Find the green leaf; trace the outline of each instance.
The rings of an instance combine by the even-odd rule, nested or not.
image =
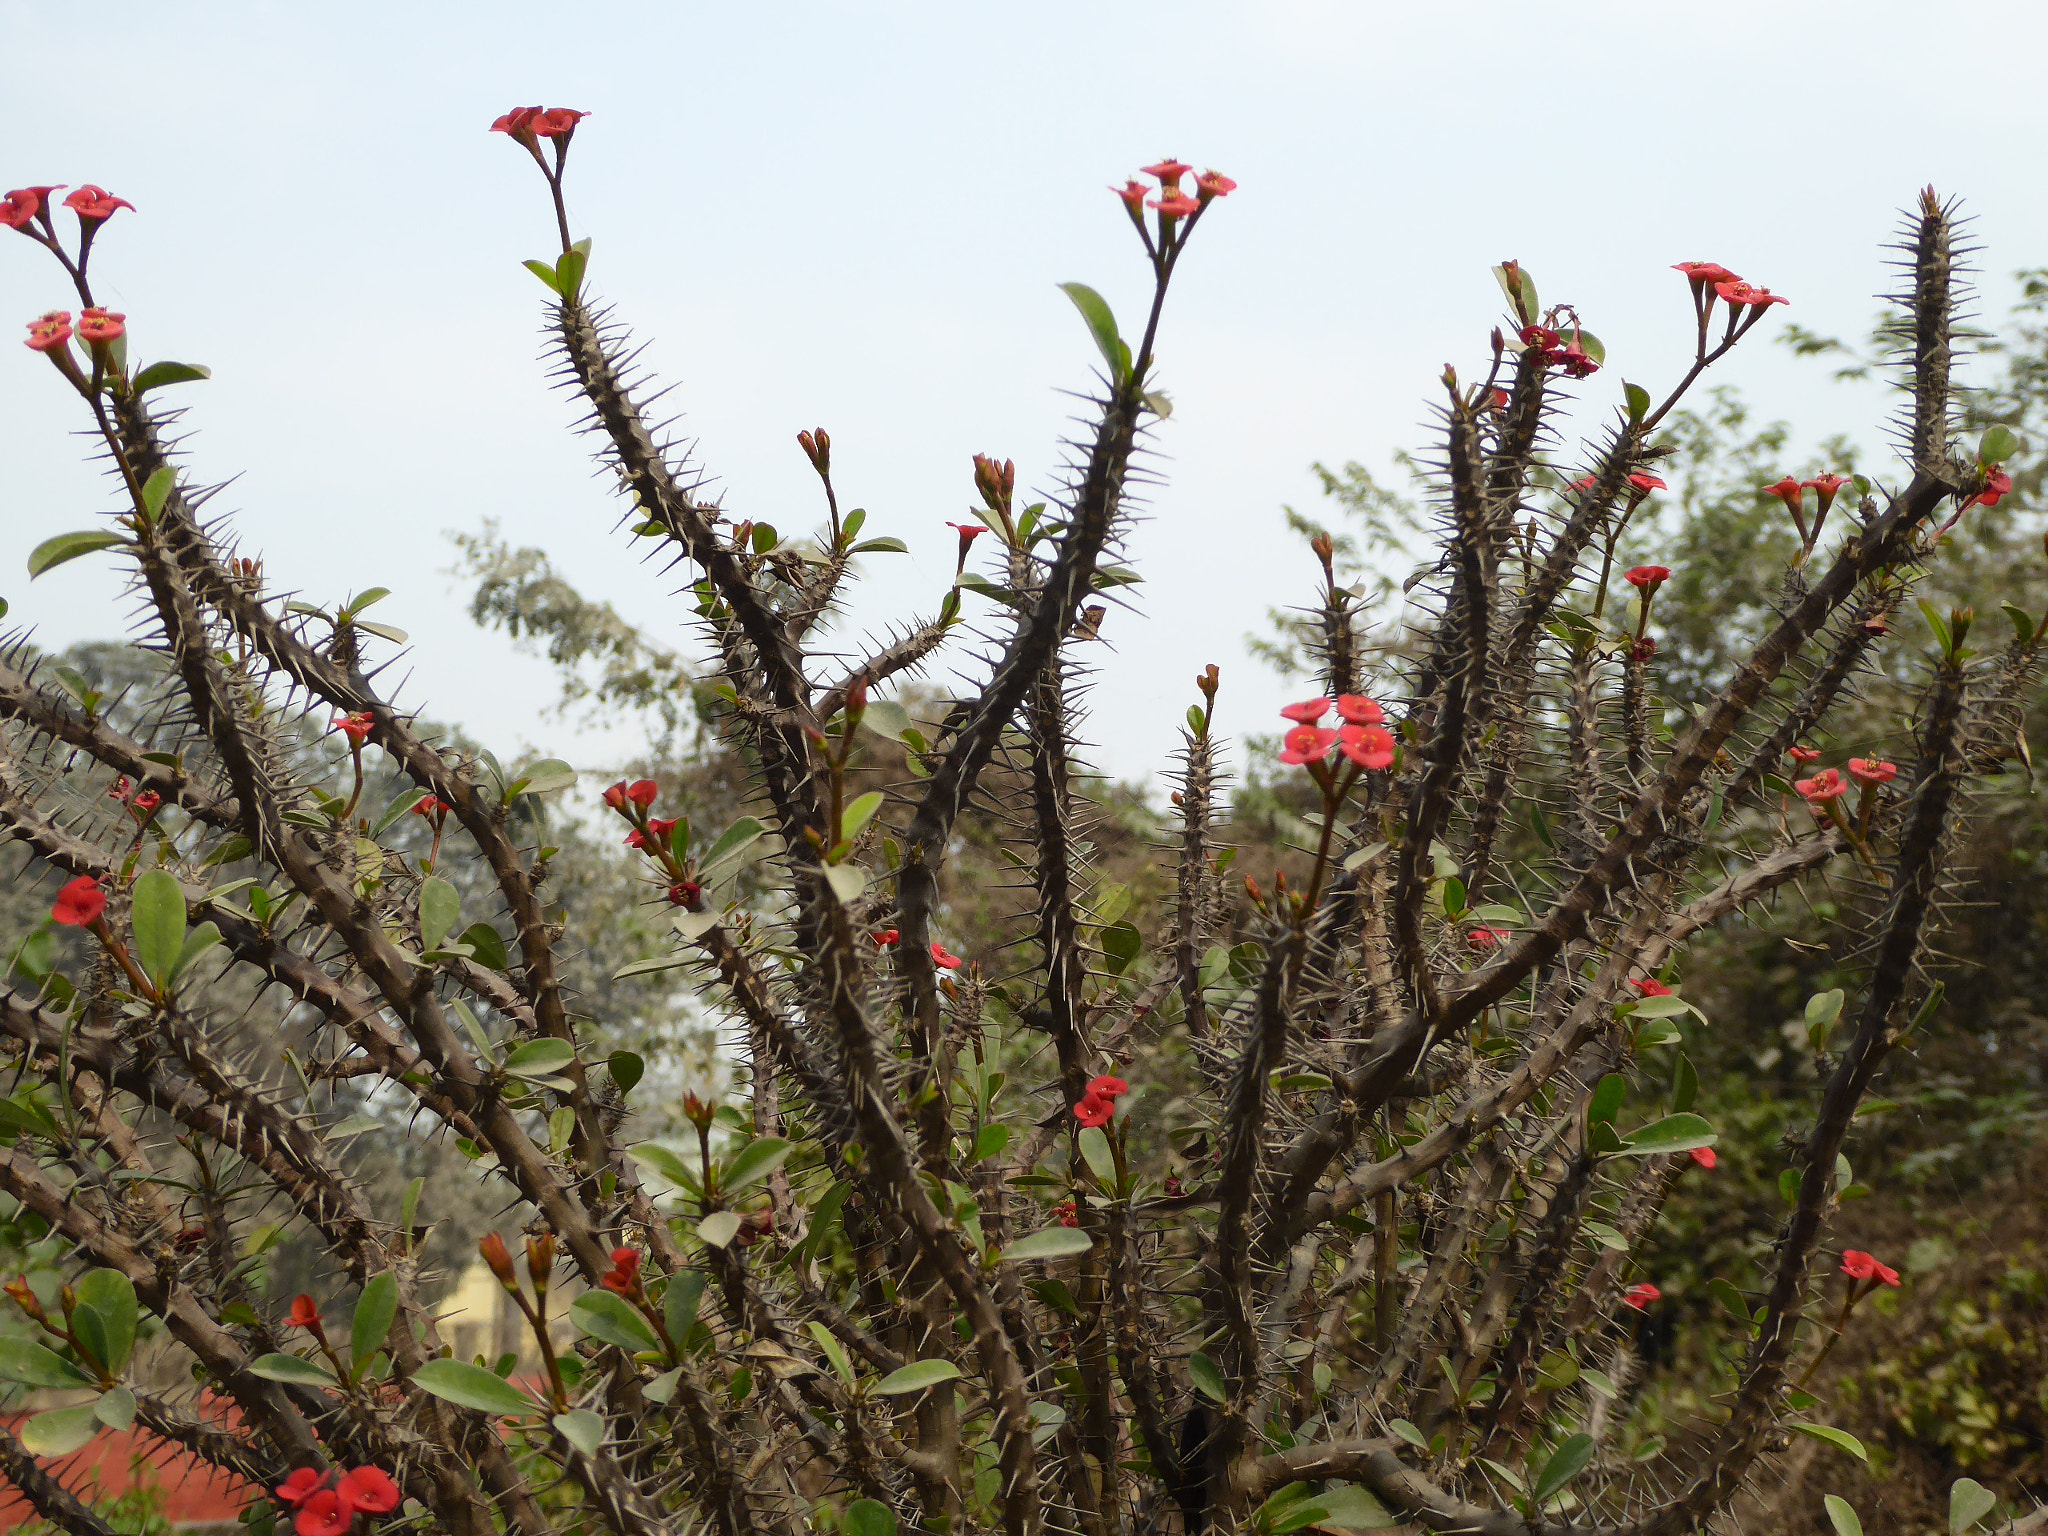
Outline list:
[[[1854,1456],[1859,1460],[1868,1463],[1868,1454],[1861,1442],[1854,1435],[1834,1427],[1795,1421],[1787,1426],[1795,1431],[1834,1446]]]
[[[594,1457],[602,1446],[605,1436],[605,1420],[598,1414],[588,1409],[580,1409],[552,1417],[552,1426],[561,1436],[586,1457]]]
[[[509,1417],[528,1416],[539,1411],[537,1405],[523,1393],[490,1370],[451,1359],[435,1359],[426,1362],[412,1373],[412,1382],[423,1390],[446,1401],[492,1415]]]
[[[1081,314],[1110,370],[1112,383],[1122,384],[1129,370],[1128,354],[1109,306],[1099,293],[1086,285],[1076,282],[1058,285]]]
[[[1674,1112],[1682,1112],[1690,1110],[1697,1098],[1698,1088],[1698,1075],[1688,1058],[1681,1056],[1675,1070],[1672,1103]]]
[[[585,1334],[625,1350],[630,1354],[659,1350],[661,1346],[657,1336],[640,1312],[624,1298],[609,1290],[594,1289],[581,1294],[570,1308],[571,1319]]]
[[[1418,1427],[1404,1418],[1397,1418],[1390,1422],[1389,1427],[1397,1436],[1416,1448],[1428,1451],[1429,1442]]]
[[[1950,1536],[1961,1536],[1993,1510],[1997,1502],[1996,1496],[1988,1488],[1972,1479],[1965,1477],[1957,1480],[1951,1487],[1949,1521]]]
[[[2007,426],[1995,425],[1983,432],[1977,452],[1977,461],[1986,466],[2011,460],[2019,452],[2020,444],[2017,435]]]
[[[118,1386],[103,1395],[93,1406],[95,1416],[101,1424],[116,1430],[126,1430],[132,1426],[137,1410],[137,1404],[133,1392],[125,1386]]]
[[[455,888],[447,881],[434,875],[422,883],[418,900],[422,949],[426,951],[438,950],[459,919],[460,901]]]
[[[95,1385],[93,1379],[72,1363],[36,1342],[24,1337],[7,1335],[0,1337],[0,1378],[37,1388],[70,1389]]]
[[[177,383],[206,380],[210,378],[210,369],[201,365],[192,365],[171,361],[162,361],[147,366],[134,376],[131,385],[132,392],[139,395],[153,389]]]
[[[575,1060],[575,1050],[570,1042],[550,1037],[529,1041],[513,1050],[506,1058],[504,1068],[508,1074],[525,1078],[552,1076]]]
[[[651,1142],[634,1145],[628,1149],[631,1156],[667,1182],[695,1194],[702,1192],[698,1173],[673,1149]]]
[[[858,838],[873,820],[885,802],[885,795],[878,790],[861,795],[846,808],[841,820],[840,841],[850,842]]]
[[[1824,1496],[1824,1508],[1838,1536],[1863,1536],[1863,1528],[1859,1517],[1853,1507],[1845,1500],[1836,1495],[1828,1494]]]
[[[870,1499],[860,1499],[848,1506],[842,1521],[844,1536],[897,1536],[898,1524],[894,1513],[881,1503]]]
[[[2010,602],[2003,602],[2000,606],[2015,630],[2016,640],[2023,645],[2031,641],[2034,633],[2034,622],[2030,615]]]
[[[1919,599],[1917,605],[1945,655],[1953,654],[1954,644],[1951,630],[1946,620],[1932,604],[1924,599]]]
[[[579,243],[560,257],[556,266],[556,289],[564,299],[573,300],[579,293],[588,262],[588,241]]]
[[[136,879],[132,894],[131,921],[137,962],[148,977],[160,986],[167,981],[185,942],[186,908],[183,892],[176,878],[165,870],[149,870]]]
[[[1117,1182],[1115,1161],[1106,1134],[1099,1127],[1084,1127],[1077,1138],[1080,1153],[1090,1170],[1106,1188],[1115,1189]]]
[[[159,467],[150,477],[142,489],[142,505],[148,518],[154,520],[160,512],[176,483],[176,468],[169,463]]]
[[[1627,1091],[1627,1079],[1619,1073],[1609,1073],[1601,1079],[1591,1099],[1588,1111],[1588,1124],[1603,1124],[1611,1122],[1621,1106]]]
[[[873,1388],[876,1393],[885,1397],[912,1394],[960,1377],[961,1372],[953,1362],[941,1359],[916,1361],[884,1376]]]
[[[607,1070],[614,1083],[621,1093],[629,1092],[645,1075],[645,1062],[641,1056],[631,1051],[621,1050],[613,1052],[607,1061]]]
[[[750,1142],[736,1153],[724,1170],[720,1183],[722,1189],[729,1193],[739,1191],[766,1179],[785,1162],[794,1150],[794,1144],[782,1138],[762,1137]]]
[[[1675,993],[1665,995],[1646,997],[1636,1002],[1632,1009],[1632,1016],[1641,1019],[1653,1019],[1674,1017],[1693,1011],[1690,1003]]]
[[[672,1274],[664,1295],[664,1322],[672,1339],[680,1349],[694,1327],[707,1276],[700,1270],[683,1269]]]
[[[1627,1155],[1649,1155],[1680,1152],[1714,1145],[1718,1138],[1708,1121],[1693,1112],[1672,1115],[1646,1125],[1623,1139]]]
[[[290,1384],[329,1388],[335,1386],[335,1380],[326,1368],[311,1361],[287,1354],[274,1353],[259,1357],[248,1366],[249,1373],[260,1378]]]
[[[1532,1499],[1538,1508],[1558,1493],[1590,1463],[1595,1451],[1595,1443],[1590,1435],[1579,1433],[1568,1437],[1551,1456],[1533,1482]]]
[[[1369,1530],[1387,1528],[1400,1523],[1368,1489],[1351,1484],[1330,1484],[1314,1496],[1313,1503],[1327,1512],[1321,1523],[1342,1530]]]
[[[897,553],[908,553],[908,547],[902,540],[892,537],[883,537],[864,542],[852,547],[849,554],[876,553],[880,552]]]
[[[217,925],[208,921],[191,930],[181,947],[178,956],[171,969],[170,980],[174,980],[185,973],[203,954],[221,942],[221,934]]]
[[[1053,1226],[1028,1234],[1005,1247],[1000,1254],[1004,1261],[1020,1261],[1051,1259],[1086,1252],[1092,1245],[1092,1237],[1078,1227]]]
[[[697,1225],[697,1236],[710,1247],[722,1249],[728,1245],[737,1234],[743,1221],[738,1213],[727,1210],[719,1210],[706,1215]]]
[[[53,1458],[67,1456],[79,1450],[93,1439],[100,1427],[96,1402],[75,1407],[44,1412],[29,1419],[18,1431],[22,1446],[35,1456]]]
[[[827,867],[824,872],[825,882],[842,905],[850,905],[860,899],[867,886],[867,873],[860,865],[842,864]]]
[[[1196,1351],[1189,1356],[1188,1366],[1191,1382],[1201,1393],[1220,1404],[1228,1401],[1227,1385],[1219,1368],[1211,1357],[1204,1352]]]
[[[1631,422],[1641,422],[1649,411],[1651,400],[1648,390],[1640,386],[1632,384],[1624,384],[1624,390],[1627,413]]]
[[[567,763],[557,759],[542,759],[526,768],[520,776],[525,784],[524,793],[535,795],[554,793],[573,787],[578,780],[577,771]]]
[[[994,1123],[983,1126],[976,1136],[969,1157],[969,1161],[978,1161],[998,1155],[1007,1148],[1012,1134],[1011,1127],[1005,1124]]]
[[[764,823],[753,817],[740,817],[723,833],[705,854],[700,864],[700,874],[707,874],[718,866],[737,857],[766,833]]]
[[[461,933],[459,942],[471,949],[476,963],[492,970],[504,972],[508,969],[510,958],[503,938],[491,924],[482,921],[472,924]]]
[[[360,1380],[369,1363],[385,1342],[397,1313],[398,1293],[395,1276],[388,1271],[374,1277],[364,1286],[352,1319],[350,1344],[353,1380]]]
[[[133,1283],[121,1272],[108,1268],[99,1268],[88,1272],[77,1281],[74,1290],[81,1308],[90,1308],[102,1325],[104,1347],[93,1351],[112,1372],[119,1372],[128,1361],[137,1335],[140,1312]]]
[[[561,297],[561,292],[555,266],[550,263],[535,259],[527,259],[522,262],[522,266],[544,283],[550,291]]]
[[[28,573],[32,579],[69,561],[99,550],[129,543],[123,536],[107,530],[86,530],[56,536],[38,545],[31,553],[28,560]]]

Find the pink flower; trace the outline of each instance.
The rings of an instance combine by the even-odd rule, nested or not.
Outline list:
[[[12,190],[6,194],[4,201],[0,201],[0,223],[21,231],[43,209],[50,193],[61,188],[60,186],[41,186]]]
[[[1831,506],[1833,500],[1843,486],[1849,483],[1848,477],[1826,472],[1801,483],[1804,488],[1816,490],[1821,511],[1825,513]]]
[[[1193,168],[1188,164],[1169,158],[1153,165],[1141,167],[1141,173],[1158,178],[1163,190],[1169,193],[1177,191],[1180,178]]]
[[[545,110],[538,106],[525,108],[515,109],[500,117],[491,125],[490,132],[504,132],[515,139],[532,140],[532,122]]]
[[[1673,989],[1655,978],[1646,977],[1632,979],[1630,985],[1637,989],[1641,996],[1645,998],[1668,996],[1673,995]]]
[[[1703,1169],[1711,1171],[1717,1166],[1717,1156],[1715,1150],[1709,1146],[1690,1149],[1689,1155],[1692,1161]]]
[[[1678,270],[1685,274],[1695,289],[1724,282],[1740,282],[1738,275],[1721,265],[1710,262],[1682,262],[1674,265],[1674,270]]]
[[[1467,945],[1475,951],[1483,952],[1490,951],[1499,946],[1503,936],[1499,931],[1484,927],[1471,929],[1466,936]]]
[[[1657,565],[1635,567],[1625,573],[1625,580],[1642,591],[1646,597],[1652,595],[1671,575],[1670,568]]]
[[[1394,758],[1395,743],[1392,734],[1382,726],[1346,724],[1338,733],[1340,749],[1347,758],[1359,767],[1371,770],[1384,770],[1390,766]]]
[[[1226,196],[1237,188],[1238,184],[1232,179],[1210,168],[1195,180],[1202,201],[1205,203],[1215,198]]]
[[[1074,1117],[1083,1127],[1098,1128],[1109,1122],[1114,1113],[1114,1101],[1088,1093],[1079,1103],[1072,1106]]]
[[[1811,804],[1818,808],[1826,802],[1847,794],[1848,784],[1842,777],[1838,770],[1830,768],[1821,771],[1812,778],[1794,781],[1794,789]]]
[[[1137,180],[1130,178],[1122,189],[1110,188],[1113,193],[1121,199],[1129,212],[1134,216],[1141,216],[1141,211],[1149,189]]]
[[[297,1536],[345,1536],[352,1526],[354,1511],[344,1503],[339,1493],[333,1489],[322,1489],[311,1494],[299,1508],[294,1523]]]
[[[70,881],[60,889],[51,913],[52,921],[60,925],[78,927],[89,926],[100,918],[106,908],[108,897],[92,877],[80,876]]]
[[[1329,711],[1331,701],[1327,698],[1317,698],[1284,706],[1279,712],[1283,717],[1305,725],[1313,725],[1319,723]]]
[[[539,137],[565,136],[572,134],[578,124],[589,113],[565,108],[553,108],[536,112],[529,121],[530,130]]]
[[[1842,1256],[1841,1272],[1853,1280],[1862,1281],[1877,1280],[1888,1286],[1896,1287],[1900,1286],[1900,1277],[1896,1271],[1881,1263],[1870,1253],[1857,1250],[1845,1250]]]
[[[1661,1290],[1652,1283],[1642,1282],[1628,1288],[1623,1297],[1625,1305],[1639,1311],[1646,1310],[1651,1304],[1661,1299]]]
[[[1896,778],[1898,770],[1896,765],[1887,761],[1851,758],[1847,765],[1851,775],[1860,782],[1871,785],[1887,783]]]
[[[1787,754],[1796,762],[1802,764],[1809,764],[1819,760],[1821,753],[1818,749],[1794,745],[1787,748]]]
[[[134,205],[125,200],[111,195],[96,185],[83,185],[65,199],[64,206],[77,213],[82,222],[98,223],[110,217],[120,208],[134,209]]]
[[[1190,216],[1200,210],[1202,203],[1195,198],[1182,194],[1159,199],[1148,199],[1147,206],[1157,210],[1166,218]]]
[[[1635,472],[1628,477],[1630,485],[1640,492],[1647,493],[1653,491],[1668,489],[1666,482],[1659,477],[1643,472]]]
[[[1368,726],[1384,725],[1385,718],[1381,707],[1371,699],[1359,695],[1339,695],[1336,701],[1337,710],[1343,720],[1353,725]]]
[[[1767,287],[1758,287],[1739,280],[1728,280],[1715,283],[1714,290],[1721,299],[1732,307],[1748,306],[1760,310],[1773,304],[1790,303],[1785,297],[1772,294]]]
[[[110,342],[122,335],[125,329],[125,314],[113,312],[97,306],[83,310],[78,322],[77,333],[82,339],[90,343]]]
[[[958,557],[963,566],[973,541],[990,530],[985,525],[949,522],[945,525],[956,530],[959,537]]]
[[[937,941],[932,941],[930,947],[931,957],[935,966],[943,970],[957,970],[963,963],[961,958],[950,953]]]
[[[2012,489],[2012,477],[2000,467],[1995,466],[1987,475],[1984,488],[1966,505],[1993,507]]]
[[[1105,1075],[1094,1078],[1088,1085],[1084,1096],[1113,1101],[1129,1091],[1129,1084],[1121,1078],[1111,1075]]]
[[[296,1508],[321,1487],[325,1480],[324,1475],[312,1467],[303,1467],[291,1473],[274,1491],[280,1502]]]
[[[1290,731],[1284,737],[1280,761],[1285,765],[1299,766],[1322,761],[1339,739],[1339,732],[1321,729],[1310,725],[1301,725]]]
[[[30,336],[25,344],[32,350],[47,352],[64,344],[72,336],[71,316],[68,311],[59,310],[46,313],[36,321],[29,323]]]
[[[393,1480],[382,1470],[373,1466],[360,1466],[340,1478],[337,1491],[343,1503],[353,1510],[374,1514],[388,1513],[397,1508],[400,1501],[400,1492]]]
[[[1760,488],[1760,494],[1777,495],[1794,514],[1800,511],[1803,499],[1804,485],[1789,474],[1773,484]]]

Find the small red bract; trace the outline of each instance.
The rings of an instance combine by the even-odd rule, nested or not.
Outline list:
[[[1054,1207],[1052,1214],[1057,1217],[1061,1226],[1067,1228],[1077,1228],[1079,1225],[1076,1201],[1069,1200]]]
[[[1689,1155],[1692,1161],[1703,1169],[1712,1171],[1717,1165],[1717,1156],[1715,1150],[1709,1146],[1691,1149]]]
[[[317,1328],[321,1323],[321,1313],[313,1298],[306,1294],[300,1294],[294,1297],[287,1322],[292,1326],[308,1329]]]
[[[1321,697],[1286,705],[1280,711],[1281,717],[1306,725],[1317,724],[1329,712],[1331,700]]]
[[[537,137],[553,137],[571,134],[582,119],[590,114],[586,112],[563,108],[552,108],[537,112],[530,118],[529,128]]]
[[[898,929],[890,928],[874,932],[871,936],[874,943],[879,947],[888,947],[896,945],[899,941],[900,935]]]
[[[298,1536],[345,1536],[353,1523],[354,1510],[345,1503],[338,1491],[331,1489],[322,1489],[311,1494],[299,1507],[294,1524]]]
[[[1716,263],[1708,262],[1682,262],[1674,265],[1673,269],[1684,273],[1695,288],[1726,282],[1741,282],[1737,274]]]
[[[92,877],[81,876],[74,879],[60,889],[51,913],[52,920],[61,926],[86,926],[98,920],[106,908],[108,897]]]
[[[1149,189],[1135,179],[1130,179],[1121,190],[1113,187],[1109,189],[1122,200],[1129,211],[1134,215],[1140,214]]]
[[[2012,489],[2012,478],[2001,468],[1995,466],[1988,472],[1984,488],[1966,505],[1993,507]]]
[[[1760,493],[1778,496],[1788,508],[1796,512],[1800,509],[1803,500],[1804,484],[1787,474],[1776,483],[1760,488]]]
[[[1164,189],[1170,192],[1177,189],[1180,177],[1193,169],[1189,164],[1168,158],[1152,165],[1141,167],[1141,173],[1157,178]]]
[[[1346,724],[1338,733],[1340,751],[1353,763],[1368,770],[1384,770],[1392,764],[1395,747],[1393,735],[1382,726]]]
[[[1490,951],[1498,947],[1503,935],[1494,929],[1483,927],[1479,927],[1471,930],[1466,936],[1468,946],[1476,951]]]
[[[1803,487],[1814,490],[1817,494],[1822,511],[1826,511],[1843,486],[1849,483],[1848,477],[1828,472],[1824,472],[1802,483]]]
[[[1671,575],[1670,568],[1659,565],[1649,565],[1632,568],[1625,574],[1625,581],[1643,591],[1646,596],[1653,594]]]
[[[1714,292],[1731,307],[1744,306],[1761,309],[1773,304],[1786,304],[1790,301],[1782,296],[1772,294],[1767,287],[1758,287],[1739,280],[1728,280],[1715,283]]]
[[[930,948],[931,958],[938,969],[951,970],[959,968],[963,963],[961,958],[950,953],[937,941],[932,941]]]
[[[374,1514],[388,1513],[397,1508],[400,1501],[400,1491],[388,1474],[375,1466],[360,1466],[343,1475],[338,1484],[337,1491],[343,1503],[354,1510]]]
[[[303,1467],[293,1472],[273,1491],[280,1501],[295,1508],[321,1488],[325,1481],[325,1475],[311,1467]]]
[[[372,715],[366,711],[333,718],[332,727],[346,736],[353,748],[360,748],[372,730],[374,723]]]
[[[1336,700],[1337,711],[1342,719],[1349,724],[1363,726],[1384,725],[1384,712],[1376,702],[1366,697],[1355,695],[1340,695]]]
[[[1166,217],[1185,217],[1199,211],[1202,205],[1197,199],[1183,194],[1179,194],[1162,199],[1148,199],[1147,206],[1156,210]]]
[[[1309,725],[1300,725],[1284,735],[1280,762],[1293,766],[1300,766],[1323,760],[1339,740],[1339,732],[1322,729]]]
[[[58,186],[41,186],[11,190],[0,203],[0,223],[18,230],[23,229],[43,208],[49,193],[62,188]]]
[[[134,210],[134,205],[126,200],[113,196],[98,186],[89,184],[80,187],[64,200],[64,206],[76,212],[82,221],[100,222],[110,217],[120,208]]]
[[[1845,1250],[1842,1256],[1841,1272],[1853,1280],[1862,1281],[1877,1280],[1889,1286],[1896,1287],[1900,1286],[1900,1278],[1897,1272],[1879,1261],[1870,1253],[1858,1250]]]
[[[1787,749],[1788,755],[1796,762],[1802,764],[1809,764],[1818,760],[1822,753],[1817,749],[1793,745]]]
[[[1628,477],[1629,484],[1638,491],[1646,493],[1652,491],[1669,489],[1666,483],[1662,478],[1643,472],[1635,472]]]
[[[1114,1114],[1114,1100],[1089,1094],[1071,1108],[1076,1120],[1085,1127],[1098,1128],[1108,1123]]]
[[[1219,197],[1226,196],[1237,188],[1238,182],[1210,168],[1196,179],[1196,186],[1203,202]]]
[[[90,343],[112,342],[125,332],[125,314],[109,311],[103,308],[93,307],[82,311],[77,327],[77,334],[84,340]]]
[[[514,109],[495,120],[489,131],[506,133],[516,138],[532,136],[532,123],[545,110],[538,106]]]
[[[659,796],[658,784],[652,779],[643,779],[632,783],[625,791],[625,798],[632,803],[645,808],[651,806]]]
[[[1810,803],[1818,807],[1826,802],[1840,797],[1848,792],[1848,784],[1838,770],[1830,768],[1821,771],[1812,778],[1795,781],[1794,789]]]
[[[71,316],[68,311],[50,311],[28,325],[30,335],[25,344],[32,350],[47,352],[67,342],[72,334]]]
[[[1085,1096],[1099,1098],[1112,1101],[1129,1091],[1129,1084],[1121,1078],[1111,1075],[1103,1075],[1095,1078],[1088,1084]]]
[[[1631,1286],[1625,1293],[1623,1299],[1626,1305],[1638,1311],[1646,1310],[1653,1302],[1661,1299],[1661,1290],[1652,1283],[1644,1282]]]
[[[1888,783],[1897,777],[1898,769],[1896,765],[1887,761],[1851,758],[1847,765],[1851,775],[1860,782],[1872,785]]]

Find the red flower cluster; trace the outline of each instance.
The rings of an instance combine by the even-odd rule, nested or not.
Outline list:
[[[1879,1282],[1895,1288],[1900,1285],[1900,1278],[1897,1272],[1879,1261],[1870,1253],[1857,1250],[1845,1250],[1842,1256],[1841,1272],[1853,1280],[1861,1282]]]
[[[1334,701],[1343,725],[1337,730],[1322,729],[1317,723],[1327,715],[1333,701],[1322,697],[1284,706],[1280,712],[1283,717],[1299,723],[1283,737],[1281,763],[1296,767],[1321,762],[1335,747],[1360,768],[1382,770],[1392,765],[1395,744],[1393,736],[1384,726],[1384,712],[1374,700],[1356,695],[1342,695]]]
[[[1561,367],[1570,378],[1582,379],[1598,371],[1600,365],[1584,349],[1575,330],[1567,343],[1558,331],[1538,324],[1529,324],[1520,331],[1520,338],[1529,350],[1529,357],[1542,367]]]
[[[1105,1075],[1096,1077],[1089,1083],[1081,1101],[1072,1107],[1076,1120],[1085,1127],[1099,1127],[1107,1123],[1114,1115],[1116,1099],[1129,1091],[1129,1084],[1118,1077]]]
[[[52,908],[51,919],[59,925],[78,927],[88,926],[98,921],[107,906],[107,895],[92,877],[81,876],[74,879],[62,887]]]
[[[643,779],[629,784],[622,780],[605,790],[602,797],[607,806],[621,812],[628,803],[644,808],[650,807],[658,797],[658,785],[652,779]]]
[[[549,109],[536,106],[512,110],[495,120],[489,131],[506,133],[515,140],[532,147],[537,139],[570,136],[582,119],[590,114],[572,109],[560,108]]]
[[[1226,196],[1238,187],[1234,180],[1212,169],[1196,177],[1193,193],[1181,189],[1181,179],[1192,170],[1192,165],[1169,158],[1141,169],[1142,174],[1154,177],[1159,183],[1158,198],[1147,196],[1151,190],[1135,179],[1129,179],[1123,187],[1108,189],[1121,199],[1134,220],[1142,221],[1142,207],[1149,207],[1159,212],[1164,220],[1194,215],[1216,198]]]
[[[628,1247],[620,1247],[612,1251],[612,1269],[600,1278],[599,1284],[604,1288],[626,1296],[635,1294],[640,1287],[639,1272],[643,1256],[638,1250]]]
[[[1077,1228],[1079,1225],[1076,1201],[1070,1199],[1054,1207],[1052,1213],[1058,1219],[1060,1226],[1068,1228]]]
[[[330,1475],[309,1467],[298,1469],[273,1491],[280,1502],[297,1510],[294,1523],[298,1536],[343,1536],[351,1527],[356,1513],[379,1515],[392,1512],[400,1505],[401,1491],[386,1472],[373,1466],[361,1466],[341,1474],[332,1487],[326,1486]]]
[[[1625,1304],[1635,1310],[1644,1311],[1653,1303],[1661,1299],[1662,1294],[1660,1289],[1652,1283],[1642,1282],[1628,1288],[1623,1298]]]

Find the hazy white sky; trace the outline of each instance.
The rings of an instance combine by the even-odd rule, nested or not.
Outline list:
[[[102,4],[0,3],[0,50],[10,61],[0,185],[97,182],[138,205],[104,230],[94,266],[139,355],[208,363],[213,381],[181,388],[199,477],[241,476],[223,498],[277,580],[320,600],[375,583],[395,590],[375,616],[411,630],[418,648],[404,699],[508,749],[541,741],[595,765],[617,744],[540,717],[552,679],[467,623],[444,534],[491,518],[657,634],[686,643],[685,606],[611,534],[617,507],[537,361],[543,292],[518,262],[551,250],[544,186],[522,152],[484,130],[498,112],[531,101],[589,109],[572,157],[572,223],[595,241],[590,284],[638,328],[732,514],[805,529],[822,515],[793,433],[828,426],[843,498],[914,553],[875,559],[857,621],[937,604],[978,450],[1016,458],[1026,487],[1054,484],[1067,412],[1095,354],[1056,282],[1087,280],[1128,315],[1143,297],[1144,264],[1107,185],[1164,153],[1227,170],[1242,189],[1205,221],[1178,280],[1160,355],[1178,410],[1158,436],[1164,480],[1134,541],[1143,613],[1113,616],[1093,731],[1105,767],[1136,778],[1163,762],[1201,664],[1222,663],[1227,726],[1268,729],[1279,692],[1241,653],[1268,606],[1302,598],[1313,563],[1284,532],[1281,504],[1315,501],[1311,461],[1385,460],[1415,442],[1441,365],[1479,366],[1500,299],[1487,267],[1513,255],[1607,341],[1611,364],[1586,390],[1605,409],[1627,378],[1668,381],[1685,363],[1691,314],[1674,260],[1716,259],[1792,298],[1791,319],[1860,335],[1884,281],[1877,248],[1919,185],[1963,195],[1979,220],[1989,310],[2002,310],[2011,268],[2048,261],[2038,156],[2048,105],[2015,66],[2048,45],[2048,12],[2025,4],[1800,3],[1740,12],[1637,2],[899,5]],[[0,350],[0,593],[49,646],[118,633],[125,616],[112,560],[82,560],[29,585],[27,550],[112,505],[73,436],[80,416],[40,357]],[[1775,348],[1754,347],[1724,374],[1811,439],[1864,425],[1871,403]],[[70,297],[53,263],[0,230],[0,287],[20,322]]]

